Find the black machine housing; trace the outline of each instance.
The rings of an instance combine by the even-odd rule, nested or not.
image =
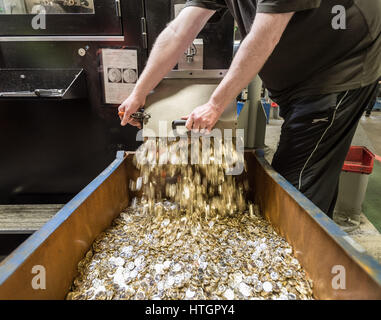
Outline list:
[[[166,0],[94,0],[95,14],[90,15],[68,14],[60,15],[56,14],[46,15],[46,30],[34,30],[29,27],[31,17],[27,15],[0,15],[0,92],[40,89],[37,96],[0,96],[0,204],[66,203],[102,171],[115,158],[116,150],[134,150],[140,145],[136,140],[137,129],[131,126],[121,127],[117,112],[118,105],[104,104],[101,58],[100,53],[103,48],[136,49],[138,54],[138,74],[142,71],[156,37],[173,17],[173,4],[186,1]],[[233,48],[233,17],[227,12],[214,16],[199,36],[204,40],[204,69],[227,69],[231,63]],[[52,93],[46,90],[54,85],[63,88],[62,92]],[[79,54],[80,50],[86,50],[83,56]]]

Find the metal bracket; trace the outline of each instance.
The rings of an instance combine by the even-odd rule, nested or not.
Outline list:
[[[146,19],[147,18],[143,17],[141,19],[141,31],[143,44],[143,48],[146,49],[148,48],[148,39],[147,30]]]
[[[115,0],[116,14],[118,17],[121,17],[121,9],[120,0]]]
[[[222,79],[226,74],[228,70],[226,69],[205,69],[203,70],[173,70],[168,73],[165,77],[165,79]]]
[[[144,112],[144,109],[140,109],[142,110],[136,112],[131,115],[132,118],[144,124],[147,124],[148,121],[151,117],[151,115],[147,113]]]

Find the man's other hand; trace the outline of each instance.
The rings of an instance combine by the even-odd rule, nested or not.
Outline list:
[[[120,114],[119,116],[121,121],[121,125],[124,126],[128,123],[129,124],[137,127],[141,129],[141,123],[138,121],[132,118],[131,115],[136,112],[142,107],[145,105],[145,98],[139,97],[138,95],[132,94],[119,106],[118,111]],[[120,113],[124,113],[123,115]]]
[[[215,105],[210,102],[206,103],[206,104],[199,106],[193,110],[193,112],[187,116],[182,117],[183,120],[187,120],[186,124],[186,128],[195,132],[208,133],[212,130],[224,110],[224,108],[219,107]]]

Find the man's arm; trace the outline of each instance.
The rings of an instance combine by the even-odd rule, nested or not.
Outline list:
[[[259,72],[275,48],[294,13],[282,13],[278,14],[258,13],[256,16],[251,30],[242,43],[236,54],[227,74],[216,89],[207,104],[198,107],[188,116],[182,118],[187,119],[186,128],[195,130],[204,129],[211,131],[218,119],[229,104],[241,91]]]
[[[206,24],[209,18],[216,12],[208,9],[191,6],[183,9],[180,13],[162,32],[158,37],[154,45],[146,66],[135,87],[132,93],[122,104],[119,108],[119,111],[123,111],[124,115],[121,119],[121,124],[125,125],[129,123],[136,126],[140,126],[139,122],[130,119],[130,115],[136,111],[145,104],[146,97],[150,91],[156,87],[166,74],[171,71],[187,48]]]

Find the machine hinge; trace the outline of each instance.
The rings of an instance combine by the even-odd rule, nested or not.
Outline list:
[[[121,7],[120,0],[115,0],[116,14],[118,17],[121,17]]]
[[[146,19],[147,18],[143,17],[141,19],[141,28],[142,34],[143,48],[146,49],[148,48],[147,30],[146,22]]]

